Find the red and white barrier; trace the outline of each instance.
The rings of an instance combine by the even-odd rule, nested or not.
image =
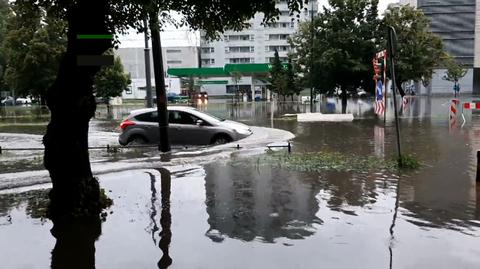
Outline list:
[[[477,103],[472,102],[468,103],[465,103],[463,104],[463,108],[467,110],[480,110],[480,103]]]
[[[458,104],[461,102],[457,99],[452,99],[450,107],[449,118],[449,125],[450,129],[451,129],[456,126],[457,122],[457,120]]]

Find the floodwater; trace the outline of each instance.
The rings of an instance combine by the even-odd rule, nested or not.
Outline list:
[[[268,103],[232,105],[215,103],[199,108],[210,113],[254,125],[282,129],[295,134],[293,139],[287,135],[267,136],[260,142],[245,143],[242,150],[231,149],[224,155],[215,150],[192,157],[182,155],[177,162],[147,161],[149,166],[135,166],[99,175],[100,183],[114,201],[105,221],[93,220],[67,225],[42,218],[49,184],[0,190],[0,268],[148,268],[218,268],[480,268],[480,188],[476,186],[476,153],[480,146],[480,115],[464,110],[465,124],[461,116],[453,127],[448,120],[449,98],[415,97],[400,112],[402,152],[412,154],[424,164],[416,171],[390,171],[383,169],[364,171],[330,171],[304,172],[271,164],[262,164],[260,156],[269,140],[291,139],[293,153],[338,152],[358,158],[377,156],[380,161],[392,159],[396,153],[395,129],[390,108],[387,121],[375,119],[371,101],[351,100],[346,111],[355,114],[356,120],[350,123],[299,123],[281,115],[309,111],[308,105],[292,103],[273,107]],[[110,121],[98,120],[94,129],[104,136],[115,129],[118,121],[129,111],[122,107]],[[323,113],[342,112],[341,104],[336,99],[317,105],[316,110]],[[464,102],[472,101],[472,97],[461,97]],[[147,152],[142,157],[154,156]],[[260,129],[267,133],[272,129]]]

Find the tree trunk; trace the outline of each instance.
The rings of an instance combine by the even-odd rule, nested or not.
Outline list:
[[[342,114],[346,114],[347,108],[347,90],[345,86],[343,86],[341,87],[342,91],[341,97],[342,99]]]
[[[162,53],[162,49],[159,29],[160,25],[158,20],[159,12],[153,12],[150,15],[150,21],[149,21],[152,38],[152,46],[153,58],[156,95],[159,130],[159,150],[162,152],[169,152],[171,149],[168,134],[168,120],[167,101],[165,85],[165,74],[163,64]]]
[[[42,106],[45,106],[46,104],[46,99],[44,94],[43,94],[39,96],[40,102],[38,103]]]
[[[77,66],[77,55],[101,55],[112,46],[111,40],[93,40],[77,39],[77,34],[108,34],[105,24],[107,9],[107,0],[85,0],[79,2],[68,11],[67,17],[68,25],[68,40],[67,49],[61,61],[59,70],[56,80],[47,92],[47,105],[51,112],[51,117],[43,142],[45,146],[44,161],[45,168],[49,171],[53,186],[50,192],[50,201],[49,216],[53,218],[64,215],[80,216],[85,215],[95,215],[101,212],[102,206],[98,181],[93,176],[89,162],[88,139],[89,121],[94,115],[96,108],[96,104],[93,92],[93,77],[99,70],[101,66]]]

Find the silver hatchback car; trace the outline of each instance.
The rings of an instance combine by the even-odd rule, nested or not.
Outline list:
[[[197,145],[222,144],[241,139],[253,134],[248,125],[219,118],[199,111],[192,107],[176,106],[168,107],[169,126],[168,130],[170,143],[180,145]],[[158,143],[159,139],[159,132],[157,110],[153,108],[132,111],[128,117],[121,123],[120,127],[122,131],[119,137],[119,144],[126,145],[131,143],[140,144],[151,144]]]

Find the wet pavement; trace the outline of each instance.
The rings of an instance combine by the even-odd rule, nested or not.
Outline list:
[[[179,156],[176,161],[162,162],[148,152],[135,157],[135,166],[124,160],[105,166],[106,172],[99,176],[101,184],[114,201],[104,222],[73,225],[65,232],[42,217],[49,184],[0,191],[0,268],[47,268],[53,264],[73,268],[68,262],[68,249],[73,233],[92,240],[79,239],[75,254],[97,268],[163,268],[171,262],[171,268],[480,268],[480,188],[475,185],[476,152],[480,147],[480,115],[465,110],[465,125],[460,117],[456,127],[448,128],[448,98],[412,98],[401,114],[402,145],[405,152],[412,154],[424,164],[416,171],[389,171],[385,170],[304,172],[261,163],[265,143],[273,137],[266,135],[262,143],[252,142],[240,150],[224,148],[203,153],[204,148]],[[292,142],[294,154],[325,151],[338,152],[360,158],[375,155],[381,160],[392,160],[396,152],[394,124],[390,116],[386,123],[373,117],[373,105],[366,100],[350,101],[347,111],[355,114],[356,120],[351,123],[298,123],[281,115],[308,111],[308,105],[290,104],[274,107],[275,112],[272,118],[270,104],[247,104],[235,107],[223,104],[211,104],[198,109],[253,125],[277,128],[292,132],[295,136]],[[341,104],[334,99],[335,103],[322,103],[316,110],[325,113],[341,111]],[[99,133],[115,131],[114,120],[96,124]],[[116,165],[119,170],[107,170]],[[468,97],[463,97],[465,101],[473,101]]]

